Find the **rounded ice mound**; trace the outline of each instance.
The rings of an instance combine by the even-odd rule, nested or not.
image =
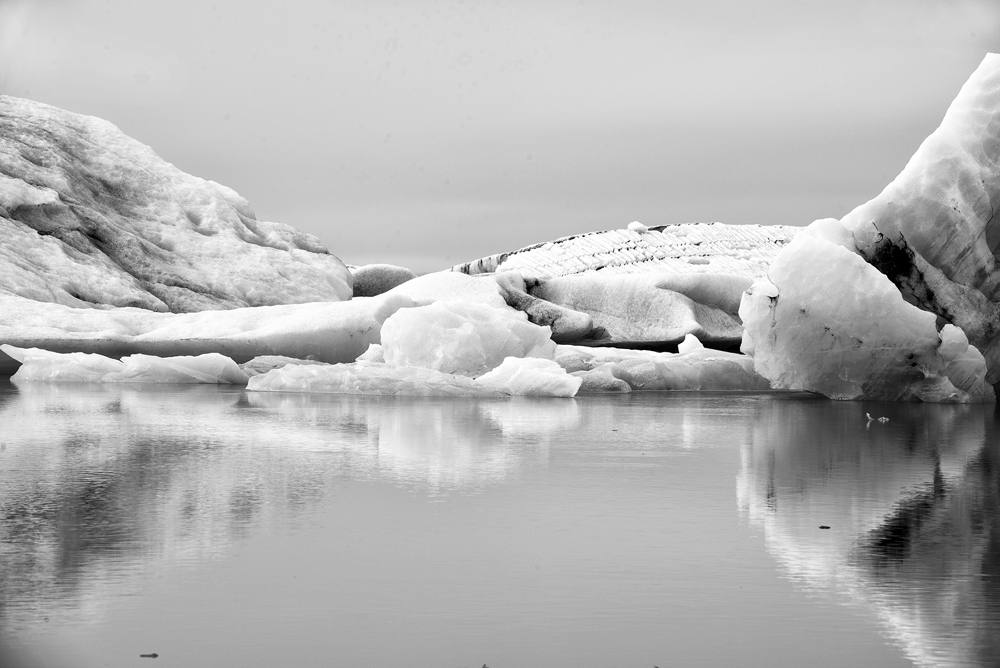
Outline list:
[[[499,309],[477,303],[452,301],[434,303],[427,306],[401,309],[384,321],[381,331],[381,339],[386,363],[396,366],[421,367],[471,377],[479,376],[497,367],[508,357],[533,357],[554,359],[555,344],[551,339],[551,328],[531,324],[523,312]]]
[[[507,357],[498,367],[478,378],[475,382],[490,388],[513,395],[528,396],[575,397],[583,381],[581,378],[569,375],[556,361],[548,359]]]

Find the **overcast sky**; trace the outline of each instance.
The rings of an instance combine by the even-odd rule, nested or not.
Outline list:
[[[634,219],[649,225],[708,221],[804,225],[819,217],[838,216],[880,192],[937,124],[960,87],[988,51],[1000,51],[1000,1],[807,2],[480,1],[342,2],[327,0],[0,0],[0,91],[108,119],[185,171],[226,184],[248,198],[260,219],[282,221],[314,234],[347,263],[392,262],[423,272],[565,235],[624,226]]]

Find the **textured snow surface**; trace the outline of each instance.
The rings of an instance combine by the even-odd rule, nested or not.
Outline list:
[[[350,299],[353,279],[345,266],[314,237],[283,224],[258,221],[246,200],[225,186],[189,175],[159,158],[150,148],[130,138],[109,122],[26,100],[0,95],[0,293],[77,307],[133,306],[156,311],[188,312],[212,309]]]
[[[508,357],[538,357],[552,359],[556,344],[550,339],[551,329],[529,323],[525,314],[507,307],[495,308],[481,303],[453,301],[439,302],[426,306],[398,310],[383,323],[381,331],[381,342],[385,362],[394,366],[422,367],[447,373],[476,377],[498,366]]]
[[[635,390],[765,391],[771,388],[769,382],[754,371],[752,359],[744,355],[707,349],[690,343],[688,353],[667,353],[606,347],[596,348],[583,346],[559,345],[556,351],[556,362],[567,371],[583,380],[580,392],[627,392]]]
[[[924,141],[900,174],[877,197],[853,210],[841,220],[851,233],[862,256],[886,275],[904,291],[911,302],[942,317],[961,328],[988,360],[990,382],[1000,382],[1000,268],[996,265],[1000,250],[1000,59],[1000,54],[988,54],[960,91],[948,109],[939,127]]]
[[[572,397],[576,395],[583,381],[579,378],[570,375],[556,362],[549,359],[508,357],[497,367],[476,379],[479,384],[511,395],[530,396]]]
[[[599,270],[603,274],[661,272],[686,274],[693,273],[715,273],[732,274],[754,279],[764,276],[767,268],[779,250],[795,236],[800,228],[789,226],[730,225],[719,223],[695,223],[650,227],[643,231],[632,229],[617,229],[571,236],[484,258],[454,267],[453,271],[471,274],[517,271],[527,278],[549,278]]]
[[[259,355],[279,355],[334,363],[352,361],[373,343],[379,343],[379,332],[385,319],[401,308],[413,306],[413,301],[400,294],[344,301],[261,307],[179,314],[154,312],[133,308],[103,310],[75,308],[16,297],[0,297],[0,341],[24,348],[33,347],[62,352],[94,352],[116,357],[133,353],[154,354],[162,357],[218,352],[237,360],[248,360]]]
[[[780,253],[769,270],[769,280],[759,280],[746,292],[740,311],[746,329],[742,351],[753,356],[754,370],[770,380],[775,389],[811,390],[836,399],[921,400],[933,402],[978,402],[994,400],[993,390],[985,381],[985,360],[956,327],[945,328],[939,336],[935,316],[906,302],[897,288],[883,274],[836,240],[844,238],[829,221],[818,221]]]
[[[72,353],[62,354],[35,348],[22,349],[0,343],[0,350],[23,364],[12,377],[13,381],[82,382],[98,382],[201,383],[246,385],[247,377],[231,358],[215,353],[192,356],[160,357],[139,354],[128,356],[119,361],[99,354]]]

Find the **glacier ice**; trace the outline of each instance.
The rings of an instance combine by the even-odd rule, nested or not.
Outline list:
[[[746,293],[740,311],[745,327],[743,352],[753,356],[754,370],[771,381],[773,388],[814,391],[836,399],[863,399],[968,402],[993,401],[993,390],[985,380],[985,360],[955,326],[938,333],[935,315],[906,302],[891,281],[850,248],[850,241],[836,229],[836,221],[823,220],[809,227],[777,255],[766,279],[758,280]]]
[[[28,100],[0,95],[0,293],[83,308],[136,307],[158,311],[187,312],[213,309],[351,299],[352,277],[345,265],[312,236],[285,225],[257,220],[247,201],[225,186],[184,173],[108,122]]]
[[[570,375],[554,360],[538,358],[523,358],[507,357],[500,365],[475,379],[478,384],[509,394],[520,396],[535,396],[572,397],[576,395],[583,381],[579,378]]]
[[[909,301],[961,328],[988,361],[988,382],[1000,383],[1000,265],[1000,217],[997,213],[1000,200],[1000,54],[987,54],[949,107],[939,127],[921,145],[898,176],[878,196],[843,216],[842,223],[851,233],[861,255],[896,284]]]
[[[529,323],[525,314],[506,307],[499,309],[481,303],[453,301],[445,302],[440,301],[426,306],[398,310],[382,324],[381,343],[386,363],[396,366],[420,367],[472,377],[478,376],[498,366],[508,357],[538,357],[553,359],[556,344],[550,338],[551,329]]]
[[[161,357],[137,354],[118,360],[97,354],[75,353],[57,353],[36,348],[24,349],[0,343],[0,350],[20,362],[21,366],[12,377],[13,381],[82,382],[108,383],[121,382],[178,383],[202,383],[246,385],[247,377],[234,361],[217,353],[189,356]]]

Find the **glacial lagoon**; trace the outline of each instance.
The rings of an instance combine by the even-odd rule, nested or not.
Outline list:
[[[1000,664],[1000,420],[993,405],[939,405],[829,401],[804,394],[648,393],[579,396],[574,399],[439,399],[247,392],[234,387],[8,383],[0,379],[0,666],[290,666],[521,667],[660,666],[995,666]]]

